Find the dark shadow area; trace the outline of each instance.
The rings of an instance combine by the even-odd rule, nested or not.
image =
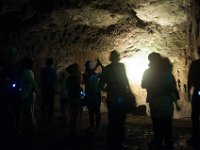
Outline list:
[[[43,113],[38,112],[36,117],[38,122],[37,140],[33,142],[28,141],[16,133],[12,127],[6,129],[1,127],[5,131],[1,131],[1,136],[0,149],[9,150],[18,149],[27,150],[25,149],[36,150],[47,150],[45,149],[54,150],[61,150],[65,149],[70,150],[106,150],[106,120],[107,114],[102,114],[102,118],[103,122],[100,131],[97,133],[91,132],[82,128],[87,122],[85,121],[79,124],[79,128],[83,129],[79,131],[79,136],[73,138],[69,136],[68,132],[69,128],[69,124],[64,124],[62,120],[57,119],[51,124],[47,123],[44,118],[48,115]],[[150,117],[128,116],[128,121],[126,125],[126,134],[125,143],[128,147],[128,150],[132,150],[136,149],[143,150],[147,150],[148,148],[147,144],[149,143],[153,136],[152,125],[151,127],[151,122],[148,121]],[[193,149],[186,145],[186,141],[190,136],[190,129],[188,121],[174,120],[175,127],[174,128],[174,134],[173,139],[175,150],[185,149],[190,150]],[[146,120],[145,123],[142,121]]]

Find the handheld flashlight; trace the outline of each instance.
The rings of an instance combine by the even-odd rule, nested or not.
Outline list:
[[[15,88],[16,86],[16,84],[12,84],[12,87]]]

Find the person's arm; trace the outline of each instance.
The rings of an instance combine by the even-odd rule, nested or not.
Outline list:
[[[93,69],[92,72],[95,72],[96,70],[99,66],[103,69],[104,67],[98,58],[97,61],[96,65]]]
[[[87,83],[87,78],[88,74],[87,73],[83,73],[85,74],[82,74],[82,83],[85,84]]]
[[[179,92],[176,85],[176,81],[174,76],[172,75],[174,87],[173,86],[174,90],[174,94],[175,98],[174,100],[177,112],[178,111],[182,110],[181,109],[181,107],[178,102],[180,98]]]
[[[193,86],[193,79],[194,69],[193,68],[194,64],[192,63],[190,66],[188,76],[188,100],[191,101],[191,94],[190,94],[192,86]]]
[[[124,64],[123,63],[122,71],[124,76],[124,80],[126,87],[128,91],[131,91],[130,85],[128,79],[126,72],[126,69]]]
[[[168,83],[164,86],[163,92],[166,94],[174,93],[176,98],[176,100],[180,99],[179,93],[176,86],[176,81],[174,76],[171,72],[168,77],[170,82]]]
[[[176,108],[176,110],[179,111],[181,110],[181,108],[178,102],[180,98],[179,93],[176,86],[176,82],[175,78],[173,74],[171,74],[171,81],[168,87],[167,86],[168,90],[167,91],[171,93],[173,93],[174,99],[173,98]]]
[[[35,91],[37,94],[38,92],[38,88],[36,83],[34,79],[34,75],[32,71],[33,70],[30,70],[26,72],[26,79],[31,86],[34,92]]]
[[[102,71],[102,72],[99,84],[100,90],[104,90],[104,88],[106,84],[106,70],[105,67]]]
[[[104,67],[99,59],[97,59],[97,65],[101,67],[103,70]]]

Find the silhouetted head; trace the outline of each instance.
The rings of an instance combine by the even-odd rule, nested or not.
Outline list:
[[[85,64],[85,71],[88,72],[89,72],[93,69],[93,65],[91,61],[87,61]]]
[[[66,68],[66,71],[70,74],[78,74],[79,72],[79,68],[77,63],[74,63],[70,65]]]
[[[115,50],[113,50],[110,54],[110,61],[112,62],[116,62],[120,61],[120,54]]]
[[[60,79],[63,80],[65,78],[66,74],[67,73],[63,70],[62,70],[59,75],[60,75]]]
[[[148,58],[150,62],[149,65],[149,67],[156,66],[160,64],[161,58],[162,58],[160,54],[155,52],[151,52],[153,53],[149,54]]]
[[[73,70],[73,64],[70,65],[66,68],[66,72],[70,74],[71,74],[71,73]]]
[[[79,69],[79,67],[77,63],[74,63],[73,66],[73,71],[72,69],[73,73],[75,73],[76,74],[80,72]]]
[[[22,64],[23,69],[28,69],[32,70],[33,66],[33,61],[31,57],[24,57],[21,62]]]
[[[48,67],[52,66],[54,62],[53,58],[47,58],[45,65]]]
[[[72,63],[74,64],[69,65],[66,70],[69,74],[71,76],[76,76],[80,83],[81,83],[81,75],[78,64],[76,63]]]

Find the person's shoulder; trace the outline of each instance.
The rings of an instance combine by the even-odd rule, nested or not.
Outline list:
[[[124,63],[120,62],[118,62],[118,65],[124,66]]]
[[[192,61],[190,65],[190,69],[193,69],[191,70],[198,68],[200,68],[200,59]]]
[[[192,61],[191,65],[200,65],[200,59],[198,59],[193,61]]]
[[[74,80],[74,77],[71,75],[69,75],[67,79],[65,80],[69,82],[70,82]]]
[[[110,72],[111,68],[111,64],[109,64],[103,68],[102,71],[102,75],[105,76]]]
[[[52,67],[46,67],[44,71],[45,72],[48,74],[52,75],[56,75],[56,69]]]
[[[146,74],[152,72],[152,69],[151,68],[147,68],[144,72],[144,74]]]
[[[125,69],[125,64],[120,62],[117,64],[121,67],[124,67]]]
[[[106,71],[110,69],[111,68],[111,64],[109,64],[103,68],[103,71]]]
[[[32,73],[32,70],[28,69],[26,69],[25,68],[24,73]]]
[[[28,69],[27,69],[23,71],[23,74],[26,76],[31,75],[32,77],[33,73],[32,70]]]

